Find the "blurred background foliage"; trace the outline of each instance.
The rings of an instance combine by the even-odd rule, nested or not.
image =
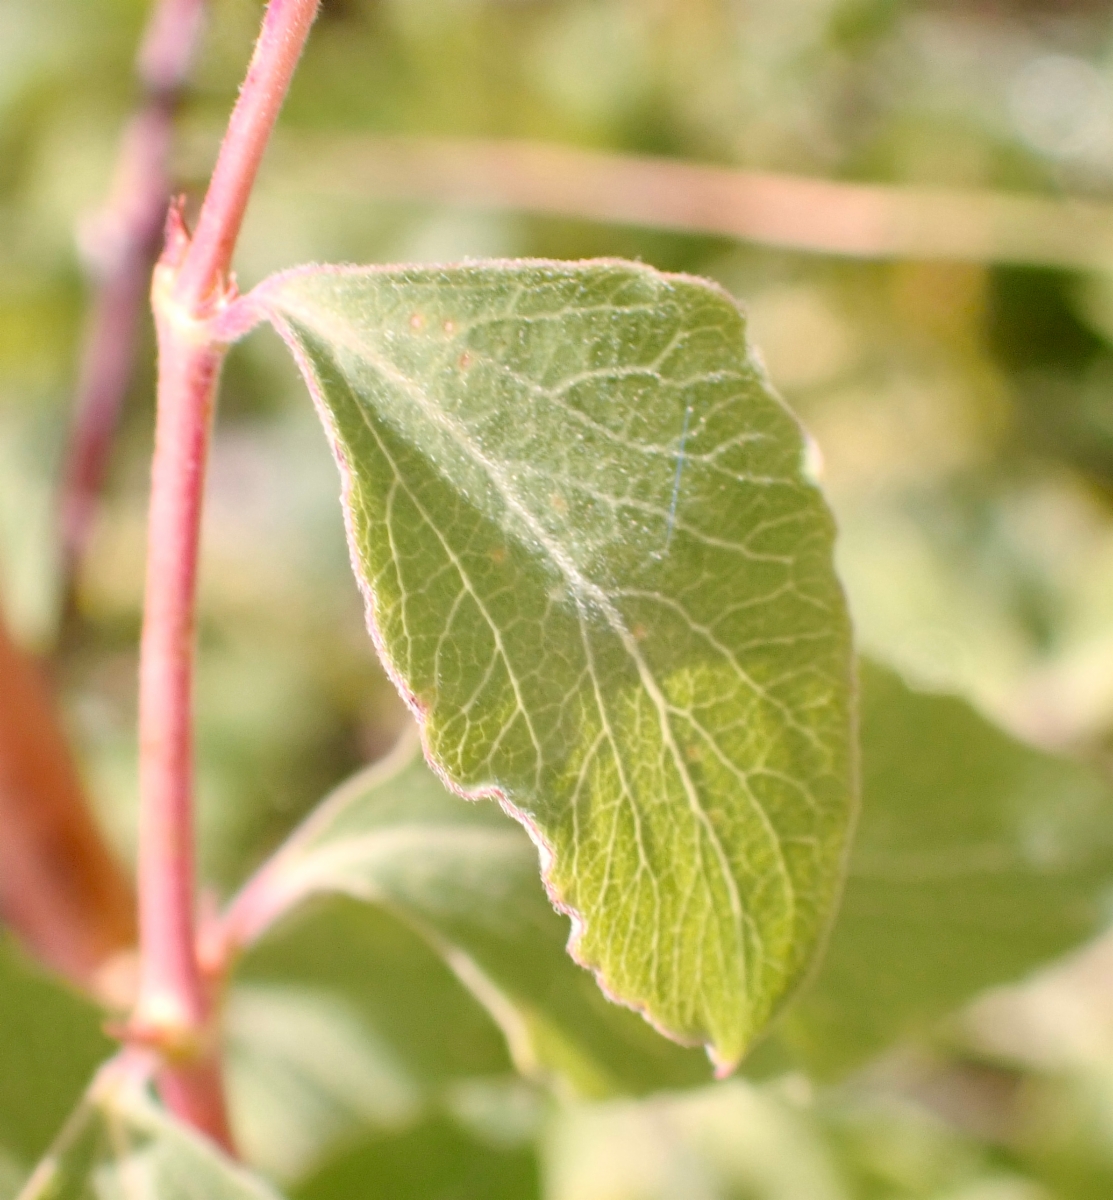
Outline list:
[[[638,1098],[576,1098],[565,1083],[518,1077],[496,1022],[418,936],[389,914],[336,900],[289,923],[248,958],[228,1010],[234,1105],[246,1153],[295,1197],[418,1200],[1085,1200],[1113,1195],[1113,945],[1102,939],[1030,975],[1107,922],[1113,886],[1113,277],[1016,263],[856,260],[576,219],[378,200],[314,179],[314,163],[341,135],[380,134],[526,138],[848,181],[987,187],[1113,201],[1113,6],[1106,0],[326,0],[250,212],[237,263],[242,286],[303,260],[434,261],[481,255],[624,256],[716,278],[743,301],[772,378],[814,437],[841,530],[840,561],[863,650],[888,666],[865,675],[865,814],[846,904],[827,966],[738,1080]],[[133,853],[136,788],[135,684],[152,411],[152,353],[148,334],[78,592],[78,617],[61,637],[52,496],[64,441],[85,301],[90,217],[108,190],[120,129],[135,98],[130,65],[147,7],[138,0],[0,0],[0,597],[22,640],[53,658],[68,722],[105,829],[125,857]],[[273,334],[258,333],[232,353],[222,393],[205,527],[199,670],[201,858],[213,894],[225,896],[331,786],[390,747],[406,719],[373,658],[344,545],[334,469],[311,409]],[[100,1054],[96,1013],[0,942],[0,1196],[12,1195]],[[253,0],[215,0],[193,90],[183,110],[179,175],[196,196],[249,54],[261,7]]]

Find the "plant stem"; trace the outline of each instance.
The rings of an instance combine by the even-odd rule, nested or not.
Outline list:
[[[193,790],[192,690],[196,581],[205,470],[213,407],[224,348],[194,335],[162,301],[175,267],[164,258],[155,272],[153,294],[159,350],[159,380],[150,508],[146,594],[140,664],[140,991],[132,1023],[133,1036],[159,1046],[167,1055],[158,1083],[170,1110],[232,1149],[212,1032],[212,1001],[196,955]],[[184,232],[179,228],[167,252],[180,251]]]
[[[173,297],[186,309],[199,315],[218,294],[229,270],[232,255],[261,158],[318,8],[318,0],[270,0],[247,75],[228,127],[199,217],[189,252],[176,281]]]
[[[158,253],[170,192],[169,160],[173,137],[173,117],[193,59],[203,21],[206,0],[156,0],[135,65],[144,91],[140,109],[131,119],[123,135],[111,197],[83,240],[97,282],[88,320],[75,397],[73,420],[62,478],[59,513],[67,609],[75,576],[82,560],[121,408],[133,373],[139,329],[144,310],[150,272]]]
[[[141,800],[139,890],[141,967],[139,996],[131,1024],[131,1038],[157,1045],[165,1056],[159,1080],[164,1100],[175,1113],[230,1147],[213,1026],[212,999],[199,965],[196,945],[193,798],[192,691],[196,581],[205,470],[217,383],[225,351],[218,319],[235,295],[228,278],[232,253],[261,157],[317,9],[317,0],[271,0],[243,88],[236,104],[192,242],[175,207],[170,210],[165,250],[153,276],[152,293],[159,353],[156,440],[152,471],[146,592],[140,667],[140,778]]]
[[[149,1033],[163,1030],[170,1041],[187,1038],[205,1027],[209,1009],[193,946],[195,889],[192,804],[192,687],[196,578],[201,511],[211,414],[224,349],[181,336],[172,319],[157,310],[159,365],[156,432],[152,476],[145,608],[140,663],[140,855],[139,872],[141,981],[136,1023]],[[156,296],[166,272],[164,264],[156,272]]]

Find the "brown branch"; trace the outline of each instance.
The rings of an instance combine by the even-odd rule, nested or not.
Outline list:
[[[89,312],[75,398],[73,419],[62,480],[59,515],[65,585],[68,594],[84,551],[123,402],[133,374],[141,324],[145,318],[151,270],[159,250],[171,186],[169,170],[174,115],[199,38],[206,0],[157,0],[137,58],[137,71],[144,91],[141,107],[129,122],[123,135],[114,185],[106,207],[87,229],[83,242],[97,285]]]
[[[111,857],[92,818],[82,784],[44,680],[32,658],[16,646],[0,620],[0,914],[38,958],[81,985],[97,991],[97,970],[115,953],[134,944],[135,918],[131,889],[117,862]]]
[[[365,136],[321,137],[286,133],[276,140],[271,168],[285,189],[294,186],[321,193],[469,205],[729,237],[789,249],[871,259],[940,259],[1026,263],[1082,269],[1113,268],[1113,206],[1085,200],[1048,198],[983,189],[953,189],[844,183],[811,178],[585,150],[535,142]]]

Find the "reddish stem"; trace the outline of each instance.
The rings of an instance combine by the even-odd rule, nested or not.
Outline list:
[[[222,294],[236,241],[261,159],[318,8],[318,0],[270,0],[249,68],[230,121],[198,220],[191,246],[174,288],[174,297],[187,310],[200,314],[208,303]]]
[[[215,1048],[210,1048],[209,1052],[199,1059],[182,1064],[164,1065],[156,1074],[158,1089],[167,1107],[181,1119],[207,1135],[234,1157],[237,1152],[232,1139],[225,1100],[221,1064]]]
[[[151,286],[159,353],[156,441],[152,472],[147,575],[140,671],[140,769],[141,803],[139,891],[141,968],[139,997],[132,1021],[132,1037],[161,1046],[167,1061],[159,1077],[164,1101],[180,1116],[230,1146],[213,1031],[212,1004],[197,958],[192,796],[192,688],[196,578],[205,468],[216,388],[225,350],[217,320],[233,295],[227,281],[233,249],[263,151],[317,8],[317,0],[271,0],[245,83],[238,98],[192,243],[175,208],[171,210],[165,249]]]
[[[75,398],[74,415],[61,486],[60,515],[64,575],[68,592],[84,553],[116,426],[134,368],[140,324],[144,313],[150,271],[158,251],[170,192],[169,161],[173,132],[173,117],[199,38],[206,0],[157,0],[136,61],[144,92],[143,104],[124,131],[112,196],[85,241],[98,280],[88,319]]]
[[[140,671],[140,861],[139,865],[141,984],[137,1021],[142,1027],[187,1032],[203,1028],[208,1018],[208,1006],[194,948],[194,865],[192,803],[192,666],[194,643],[194,609],[200,520],[210,424],[223,349],[184,335],[155,300],[159,351],[159,384],[149,520],[150,530]],[[156,295],[165,282],[165,265],[156,270]]]
[[[159,349],[159,383],[149,522],[150,532],[140,674],[140,989],[132,1024],[134,1037],[155,1043],[167,1051],[167,1061],[159,1075],[160,1090],[171,1111],[231,1148],[216,1051],[211,1039],[212,1003],[196,955],[192,742],[192,670],[199,533],[211,418],[224,348],[198,337],[162,299],[176,266],[165,259],[156,270],[153,293]],[[179,227],[167,254],[180,250],[184,233]]]

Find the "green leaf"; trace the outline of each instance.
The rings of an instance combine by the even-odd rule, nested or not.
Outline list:
[[[383,907],[421,932],[503,1029],[518,1068],[526,1073],[556,1072],[582,1093],[596,1095],[690,1084],[708,1079],[707,1060],[659,1039],[634,1013],[606,1001],[587,974],[567,957],[568,921],[553,910],[538,879],[535,852],[527,836],[493,806],[463,803],[449,794],[421,758],[415,738],[406,738],[388,761],[352,779],[320,807],[233,903],[225,929],[239,942],[252,942],[274,919],[314,894],[337,892]]]
[[[22,1192],[19,1200],[103,1200],[107,1197],[142,1197],[146,1200],[188,1200],[200,1196],[208,1200],[278,1200],[278,1195],[264,1182],[224,1156],[211,1142],[182,1125],[151,1100],[143,1073],[123,1055],[102,1068],[81,1104]]]
[[[15,1200],[29,1172],[18,1159],[4,1148],[0,1147],[0,1200]]]
[[[29,962],[10,937],[0,932],[0,1158],[10,1158],[29,1167],[41,1156],[81,1097],[96,1067],[112,1054],[113,1044],[101,1031],[103,1016],[95,1006]],[[15,1171],[14,1162],[4,1174]]]
[[[441,958],[418,933],[385,910],[337,894],[297,909],[250,949],[235,969],[234,985],[309,989],[339,999],[374,1035],[389,1044],[410,1077],[429,1095],[462,1077],[504,1075],[514,1070],[503,1035],[477,1000],[463,986]]]
[[[536,1157],[529,1147],[500,1147],[482,1142],[443,1118],[432,1119],[400,1136],[372,1138],[347,1150],[312,1176],[293,1193],[295,1200],[463,1200],[534,1200],[541,1195]]]
[[[862,672],[863,805],[844,900],[821,971],[814,984],[787,1015],[780,1033],[802,1062],[823,1075],[845,1070],[904,1036],[915,1034],[986,987],[1014,980],[1098,932],[1106,924],[1113,871],[1113,791],[1090,769],[1019,744],[956,697],[913,692],[892,674],[865,663]]]
[[[226,1009],[225,1036],[228,1087],[237,1142],[249,1162],[285,1188],[300,1186],[354,1146],[368,1142],[389,1147],[433,1113],[446,1109],[470,1130],[483,1122],[470,1119],[491,1095],[544,1097],[545,1092],[516,1075],[499,1027],[421,935],[385,908],[336,894],[322,895],[287,914],[236,963]],[[530,1106],[514,1103],[518,1127]],[[461,802],[446,795],[444,801],[458,808]],[[534,870],[534,891],[542,891]]]
[[[380,653],[421,722],[428,756],[454,788],[469,796],[496,795],[539,842],[549,892],[576,920],[571,952],[596,972],[602,986],[679,1041],[706,1044],[720,1068],[732,1067],[800,978],[814,955],[838,893],[853,799],[850,638],[845,607],[831,564],[832,521],[807,473],[801,431],[771,391],[746,344],[743,317],[728,296],[710,284],[624,263],[492,262],[449,268],[306,268],[273,278],[253,295],[295,354],[321,412],[341,467],[351,547]]]
[[[883,1086],[875,1090],[865,1087],[823,1089],[811,1111],[814,1130],[835,1160],[848,1197],[913,1200],[1050,1200],[1054,1197],[1084,1200],[1076,1191],[1047,1192],[1024,1173],[1014,1142],[1004,1156],[998,1144],[982,1142],[962,1123],[947,1119],[927,1103]],[[969,1083],[957,1069],[954,1079]]]
[[[338,1145],[369,1130],[398,1131],[416,1122],[424,1097],[392,1048],[345,998],[327,990],[293,985],[240,984],[232,989],[225,1006],[224,1035],[226,1075],[237,1146],[247,1161],[283,1184],[302,1177]]]
[[[557,1112],[544,1143],[547,1200],[850,1200],[836,1164],[804,1104],[787,1102],[770,1088],[758,1088],[735,1080],[676,1096],[663,1095],[645,1103],[615,1102],[598,1105],[568,1105]]]

